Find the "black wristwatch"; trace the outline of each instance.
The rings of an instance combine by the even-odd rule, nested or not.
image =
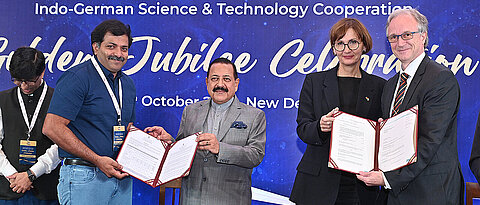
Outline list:
[[[25,172],[27,172],[29,180],[32,182],[36,179],[36,177],[34,173],[29,169]]]

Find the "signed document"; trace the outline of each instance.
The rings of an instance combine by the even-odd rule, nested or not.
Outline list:
[[[334,114],[335,118],[332,126],[330,146],[330,154],[328,166],[337,169],[353,173],[357,173],[364,171],[380,170],[385,172],[397,169],[410,164],[416,162],[417,158],[418,106],[415,106],[391,118],[387,119],[380,123],[346,113],[340,111]]]
[[[117,158],[117,162],[123,166],[123,171],[155,188],[160,185],[184,176],[188,175],[192,163],[196,152],[198,142],[195,141],[197,134],[195,134],[171,144],[165,142],[157,139],[142,131],[133,126],[131,126],[127,135]]]

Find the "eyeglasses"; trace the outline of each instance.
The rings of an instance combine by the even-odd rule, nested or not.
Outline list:
[[[399,37],[400,37],[404,40],[409,40],[413,38],[413,34],[417,33],[421,33],[418,31],[416,32],[406,32],[399,35],[391,35],[387,37],[387,38],[390,43],[394,43],[398,41]]]
[[[34,85],[38,80],[40,77],[41,76],[37,76],[35,79],[28,79],[30,80],[21,79],[11,78],[11,81],[18,86],[19,86],[23,83],[25,83],[30,86]]]
[[[347,42],[349,43],[345,43],[338,41],[340,42],[335,43],[334,48],[336,51],[340,52],[344,51],[346,46],[351,50],[355,50],[359,48],[360,42],[359,42],[355,40],[351,40]]]

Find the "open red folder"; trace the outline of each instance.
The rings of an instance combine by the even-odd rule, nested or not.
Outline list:
[[[117,162],[123,166],[123,171],[155,188],[156,187],[171,181],[188,175],[190,169],[197,149],[198,142],[194,141],[199,133],[196,133],[179,141],[169,144],[154,137],[132,126],[130,128],[117,158]]]
[[[331,137],[330,144],[329,167],[353,173],[358,173],[361,171],[376,171],[380,170],[384,172],[395,170],[413,163],[417,161],[418,119],[418,106],[415,106],[391,118],[378,122],[346,113],[340,111],[334,114],[335,119],[332,125]]]

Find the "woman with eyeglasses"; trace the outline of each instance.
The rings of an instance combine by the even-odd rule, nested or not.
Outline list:
[[[356,19],[344,18],[337,22],[330,30],[330,42],[333,53],[338,59],[338,64],[331,70],[308,74],[305,79],[300,95],[297,119],[297,134],[302,141],[307,144],[306,150],[297,168],[297,173],[291,195],[289,199],[299,205],[306,204],[314,204],[331,205],[335,204],[364,205],[379,204],[383,203],[383,197],[379,195],[379,187],[368,187],[356,178],[355,174],[334,169],[328,167],[331,130],[334,118],[333,114],[338,110],[376,121],[381,115],[380,100],[385,80],[381,78],[367,73],[360,68],[361,56],[372,49],[372,39],[364,25]]]

